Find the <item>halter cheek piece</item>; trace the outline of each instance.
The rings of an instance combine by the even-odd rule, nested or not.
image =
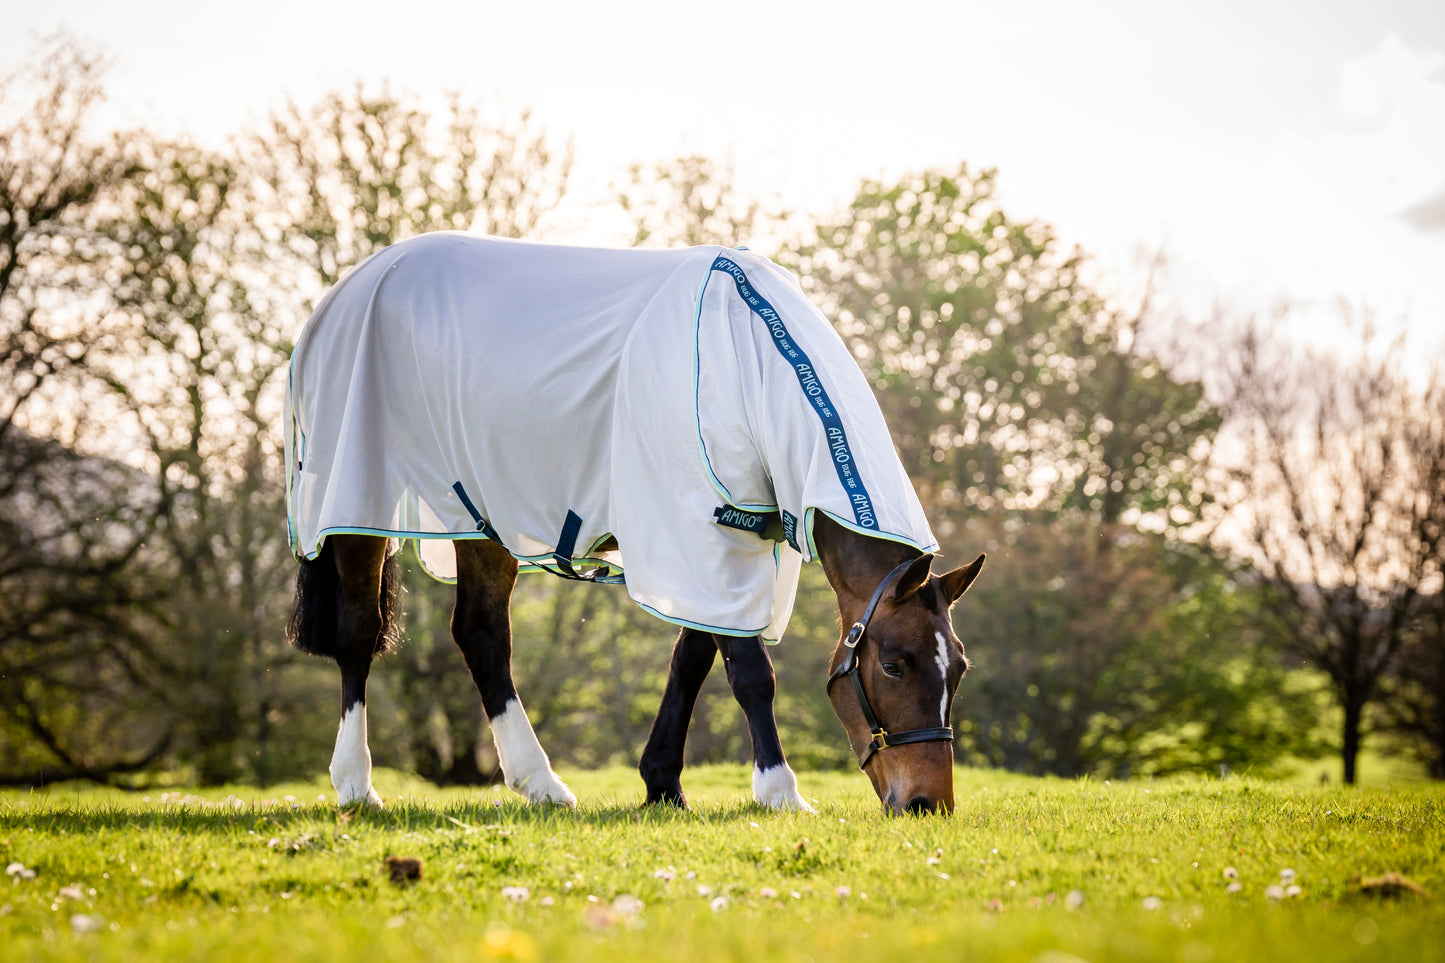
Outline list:
[[[854,623],[844,641],[845,651],[843,660],[829,677],[826,690],[830,693],[834,683],[845,677],[850,678],[864,719],[870,729],[872,740],[858,762],[861,770],[865,768],[875,753],[896,746],[916,743],[940,741],[953,742],[954,730],[948,726],[916,729],[895,733],[885,730],[874,714],[861,681],[858,649],[865,637],[868,625],[877,606],[886,592],[917,559],[912,559],[901,564],[885,577],[875,591],[859,621]]]

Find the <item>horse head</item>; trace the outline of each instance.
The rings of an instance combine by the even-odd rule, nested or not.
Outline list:
[[[844,631],[833,654],[828,693],[860,764],[887,810],[893,813],[951,812],[954,804],[951,704],[969,663],[951,625],[950,610],[981,571],[985,557],[939,576],[931,573],[931,553],[902,561],[880,580],[870,597],[841,587],[838,596]]]

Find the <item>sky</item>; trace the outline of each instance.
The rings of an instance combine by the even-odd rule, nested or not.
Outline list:
[[[114,57],[105,125],[136,124],[217,143],[289,98],[305,104],[327,90],[381,82],[432,99],[449,90],[511,110],[527,107],[550,132],[574,138],[582,190],[599,190],[628,165],[697,152],[732,161],[739,186],[796,210],[823,212],[848,202],[861,180],[961,164],[998,168],[999,195],[1011,217],[1048,221],[1065,242],[1092,254],[1104,279],[1137,275],[1144,253],[1164,250],[1170,301],[1198,317],[1217,305],[1238,316],[1294,304],[1297,330],[1307,337],[1327,328],[1342,301],[1371,310],[1386,327],[1407,322],[1424,345],[1445,343],[1445,4],[1436,0],[1229,0],[1192,4],[1115,0],[1017,3],[928,0],[721,3],[443,0],[333,4],[255,0],[239,5],[171,1],[0,0],[0,76],[19,66],[36,39],[63,26]],[[578,219],[571,241],[616,242],[606,226]]]

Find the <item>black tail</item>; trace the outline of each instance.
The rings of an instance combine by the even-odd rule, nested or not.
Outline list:
[[[330,540],[326,539],[316,559],[300,559],[293,604],[286,629],[286,640],[306,653],[331,658],[338,657],[338,619],[341,602],[341,581]],[[383,563],[380,584],[381,629],[374,654],[381,655],[395,648],[401,637],[399,618],[400,576],[396,555],[388,555]]]
[[[400,614],[401,579],[398,559],[400,552],[386,555],[382,568],[380,584],[380,599],[381,629],[374,655],[383,655],[393,650],[400,644],[402,636]]]

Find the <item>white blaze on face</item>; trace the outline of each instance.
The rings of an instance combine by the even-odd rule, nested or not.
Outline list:
[[[947,676],[949,661],[948,638],[941,632],[936,632],[935,636],[938,643],[938,650],[935,661],[940,671],[943,682],[943,693],[941,697],[940,711],[941,725],[947,726],[948,695]]]

